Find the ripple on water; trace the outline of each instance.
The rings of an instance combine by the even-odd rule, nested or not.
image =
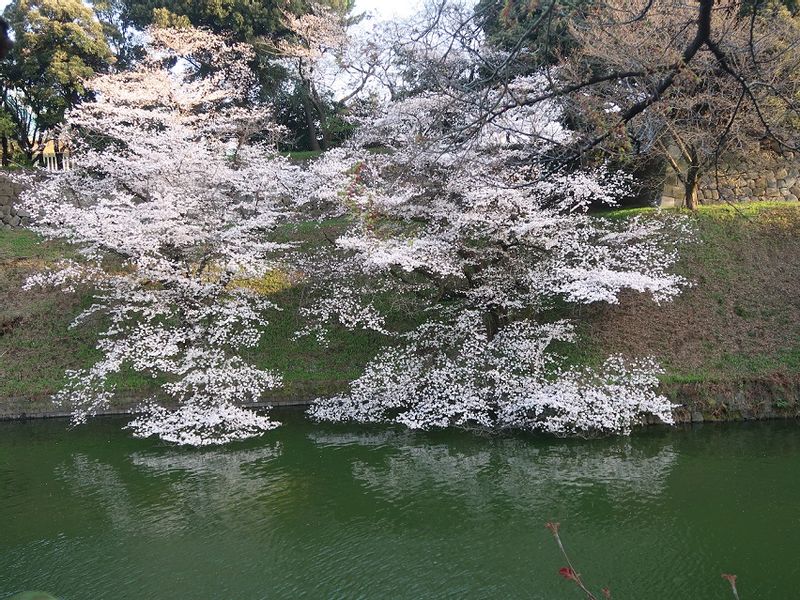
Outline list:
[[[724,594],[718,573],[732,570],[760,597],[792,597],[800,528],[795,508],[800,482],[789,476],[800,454],[795,428],[779,426],[654,432],[627,439],[580,441],[524,436],[479,437],[455,433],[416,433],[388,428],[315,426],[292,421],[258,441],[219,449],[183,450],[135,440],[101,425],[66,432],[45,427],[32,446],[21,442],[31,429],[0,428],[0,597],[21,589],[44,589],[70,597],[160,598],[178,594],[194,598],[276,598],[293,597],[358,598],[560,598],[569,590],[556,573],[563,562],[543,522],[558,519],[570,554],[588,581],[610,585],[618,598],[704,598]]]

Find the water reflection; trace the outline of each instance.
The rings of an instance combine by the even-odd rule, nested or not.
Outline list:
[[[295,598],[561,598],[569,587],[555,574],[562,564],[543,522],[561,520],[569,549],[589,581],[611,585],[616,596],[644,600],[668,598],[714,598],[721,593],[719,571],[735,572],[759,598],[795,598],[797,542],[800,537],[796,507],[799,479],[791,477],[800,454],[796,423],[649,432],[628,439],[554,440],[536,436],[479,437],[455,432],[423,433],[387,428],[311,424],[289,415],[286,426],[259,440],[217,449],[181,450],[127,437],[113,423],[97,422],[69,432],[50,423],[0,425],[0,596],[24,589],[49,589],[66,598]]]
[[[136,522],[134,506],[126,485],[114,467],[81,453],[74,453],[69,462],[61,465],[55,469],[55,476],[72,488],[75,497],[91,511],[96,511],[109,520],[114,528],[128,528]]]
[[[129,458],[134,465],[142,467],[158,475],[173,473],[189,474],[193,476],[210,476],[228,484],[236,485],[243,479],[248,479],[244,475],[248,470],[258,467],[282,454],[282,443],[266,444],[257,448],[240,450],[222,448],[207,450],[190,450],[174,448],[166,448],[159,452],[139,452],[131,454]]]
[[[282,444],[275,443],[243,450],[215,449],[190,450],[166,447],[128,454],[126,462],[111,464],[78,452],[56,469],[56,476],[70,487],[78,500],[109,520],[114,529],[159,535],[195,528],[197,513],[217,512],[223,514],[261,497],[273,496],[279,487],[280,477],[270,475],[269,463],[282,455]]]
[[[106,515],[115,527],[190,528],[190,519],[201,510],[223,515],[278,507],[280,503],[308,504],[310,495],[331,497],[331,510],[335,510],[337,497],[360,492],[396,505],[424,504],[445,496],[457,500],[457,505],[477,514],[493,506],[529,512],[567,509],[588,502],[628,507],[659,502],[679,455],[670,443],[640,444],[626,438],[588,442],[571,442],[509,437],[440,440],[411,432],[390,430],[332,432],[312,429],[286,453],[282,442],[263,443],[259,446],[239,449],[188,450],[163,447],[133,452],[112,464],[77,451],[56,470],[57,477],[71,487],[76,495]]]
[[[475,511],[485,510],[489,503],[504,502],[521,509],[561,505],[571,500],[580,501],[589,490],[611,502],[651,502],[661,495],[679,456],[670,443],[655,446],[636,445],[628,439],[604,440],[592,442],[532,442],[530,438],[498,438],[463,444],[429,442],[415,433],[384,431],[379,433],[347,432],[343,433],[311,432],[308,437],[320,446],[347,447],[358,446],[386,451],[363,454],[352,462],[352,476],[369,489],[389,499],[416,497],[430,489],[459,498]]]

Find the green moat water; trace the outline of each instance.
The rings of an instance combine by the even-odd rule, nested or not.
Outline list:
[[[565,599],[582,597],[556,571],[564,564],[544,522],[561,521],[563,538],[577,568],[596,589],[608,584],[615,599],[731,599],[720,572],[737,573],[742,600],[800,598],[800,424],[794,422],[736,424],[678,429],[651,428],[624,439],[562,440],[523,435],[483,437],[457,432],[416,433],[390,428],[318,425],[305,421],[299,413],[285,413],[284,426],[258,440],[218,449],[188,450],[130,438],[117,419],[102,419],[73,430],[63,420],[0,424],[0,599],[25,590],[41,590],[63,599],[84,599],[435,598]]]

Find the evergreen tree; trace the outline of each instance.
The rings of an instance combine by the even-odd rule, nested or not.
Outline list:
[[[67,110],[90,95],[83,82],[98,72],[106,70],[114,60],[102,28],[90,9],[79,0],[15,0],[6,9],[4,15],[14,35],[14,43],[7,60],[0,65],[2,80],[2,103],[5,117],[14,123],[14,140],[30,161],[38,158],[48,140],[55,138],[58,151],[57,139],[54,135]]]

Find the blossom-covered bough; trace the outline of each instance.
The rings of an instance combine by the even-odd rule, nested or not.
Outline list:
[[[446,86],[387,104],[348,146],[321,158],[315,169],[331,170],[330,163],[350,160],[352,166],[337,206],[353,220],[351,229],[334,241],[342,256],[329,268],[324,297],[348,289],[348,302],[328,303],[322,319],[343,324],[354,322],[353,314],[370,313],[367,326],[379,331],[384,325],[372,301],[377,292],[421,299],[430,320],[416,330],[399,335],[396,343],[374,359],[347,394],[318,400],[309,412],[316,419],[398,423],[414,428],[448,427],[517,428],[563,434],[625,433],[648,416],[672,423],[671,404],[656,392],[659,369],[651,359],[630,363],[614,355],[596,368],[571,366],[553,351],[555,343],[575,340],[570,323],[548,317],[557,301],[584,304],[615,301],[624,289],[650,294],[656,302],[670,300],[688,282],[670,272],[678,253],[666,241],[669,228],[684,234],[681,221],[666,219],[612,219],[589,216],[590,203],[612,205],[626,193],[627,177],[601,167],[558,170],[546,159],[554,147],[571,139],[558,103],[519,101],[543,96],[545,75],[519,76],[503,88],[480,90],[480,102],[460,88]],[[371,281],[360,305],[346,282],[353,277],[353,265],[340,269],[343,260],[358,260],[357,270]],[[442,68],[469,73],[468,57],[461,61],[450,45]],[[519,105],[491,119],[482,119],[484,106],[512,102]],[[429,71],[431,47],[421,54]]]
[[[125,367],[162,379],[166,404],[152,398],[129,425],[137,436],[155,436],[175,443],[201,445],[245,438],[273,428],[277,423],[241,405],[261,400],[264,391],[281,383],[279,374],[254,368],[239,357],[240,349],[256,345],[267,322],[266,315],[277,308],[251,285],[277,266],[273,257],[284,249],[266,241],[266,234],[287,218],[291,187],[298,178],[296,170],[274,152],[270,137],[278,134],[266,111],[243,108],[254,81],[246,66],[250,48],[200,30],[150,30],[149,56],[134,70],[100,77],[91,82],[97,97],[70,114],[69,124],[79,149],[77,167],[35,185],[24,201],[36,216],[37,230],[48,237],[65,238],[79,246],[85,258],[32,277],[28,286],[54,284],[69,288],[79,283],[90,283],[96,291],[95,304],[76,319],[75,325],[97,313],[109,323],[98,344],[104,357],[89,369],[68,373],[68,384],[56,398],[71,407],[76,423],[106,407],[115,392],[108,379]]]

